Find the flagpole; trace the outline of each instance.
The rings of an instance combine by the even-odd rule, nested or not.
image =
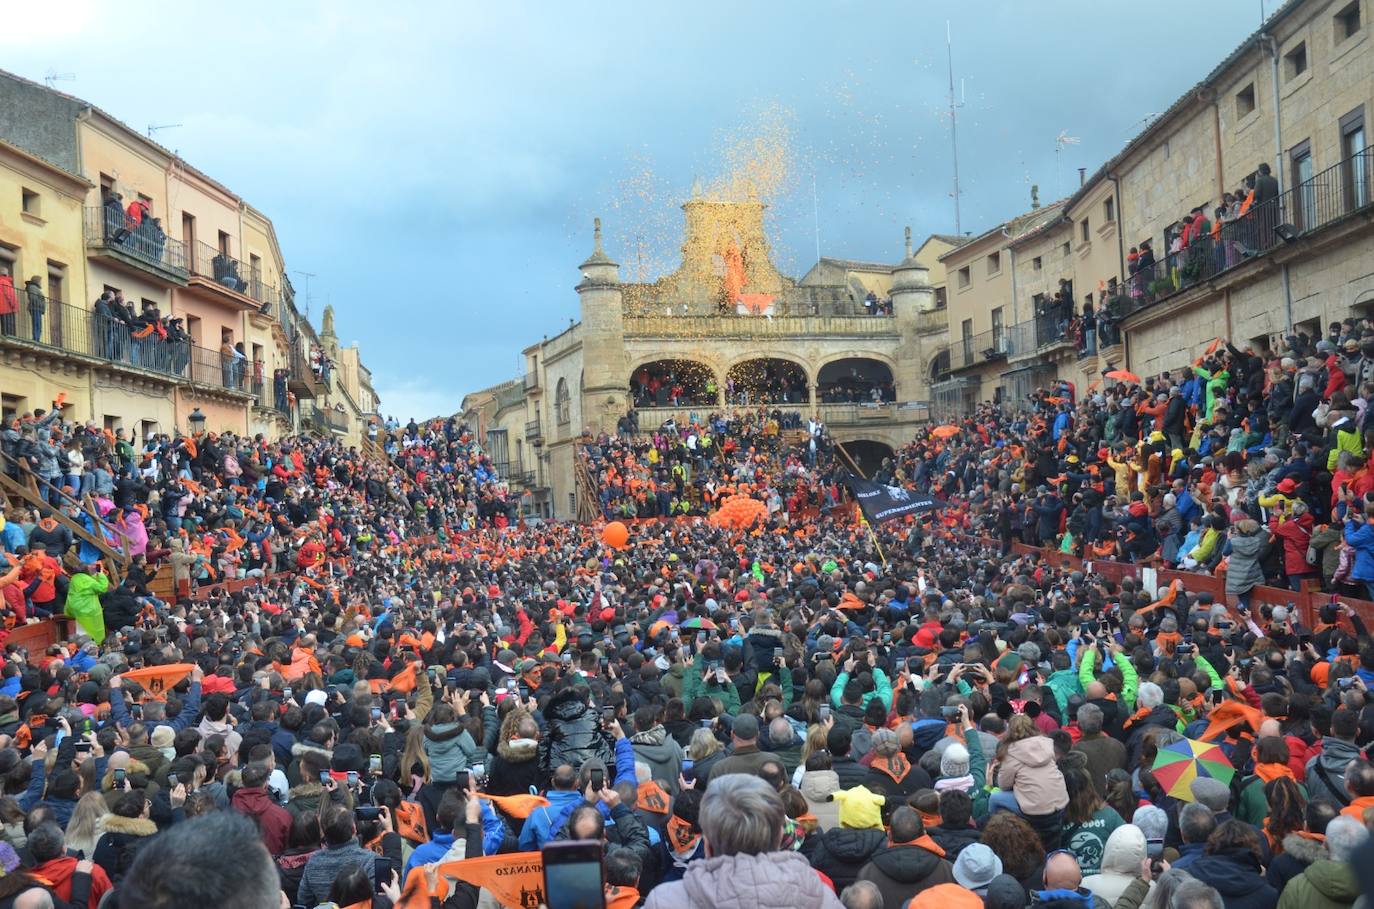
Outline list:
[[[862,507],[859,507],[859,515],[861,523],[869,533],[870,539],[880,555],[884,568],[888,566],[883,548],[876,536],[871,525],[867,520],[863,513]],[[869,479],[858,467],[856,463],[848,453],[842,442],[835,440],[836,450],[843,456],[855,473],[865,480]]]

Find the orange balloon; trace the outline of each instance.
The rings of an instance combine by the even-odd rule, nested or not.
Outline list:
[[[615,521],[607,524],[603,529],[601,539],[604,544],[615,549],[623,549],[628,542],[629,532],[627,527],[623,522]]]

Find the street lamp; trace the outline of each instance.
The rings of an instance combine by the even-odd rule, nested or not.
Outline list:
[[[200,434],[204,431],[207,417],[196,407],[188,417],[188,422],[190,426],[193,436]]]

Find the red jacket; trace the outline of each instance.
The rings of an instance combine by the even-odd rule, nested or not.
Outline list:
[[[18,312],[18,301],[12,277],[8,275],[0,275],[0,315],[11,315]]]
[[[289,841],[292,819],[290,813],[273,802],[262,787],[238,789],[231,798],[231,808],[255,820],[270,854],[275,857],[286,851]]]
[[[72,877],[79,859],[64,855],[34,867],[31,872],[37,877],[49,883],[54,895],[65,901],[70,901],[72,893]],[[88,905],[98,905],[102,897],[113,888],[112,882],[104,869],[99,865],[94,865],[91,870],[91,881]]]
[[[1313,571],[1315,567],[1307,561],[1306,555],[1313,529],[1313,519],[1310,513],[1305,513],[1296,518],[1282,521],[1276,517],[1270,520],[1270,530],[1283,542],[1284,566],[1285,573],[1291,575],[1300,574]]]

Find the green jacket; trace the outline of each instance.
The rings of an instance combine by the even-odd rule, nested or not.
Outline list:
[[[1084,689],[1080,682],[1080,676],[1071,669],[1054,671],[1047,680],[1046,684],[1053,693],[1058,704],[1059,715],[1066,723],[1072,720],[1067,715],[1069,697],[1075,694],[1082,694]]]
[[[1253,775],[1242,783],[1239,799],[1234,815],[1236,819],[1258,827],[1262,825],[1269,812],[1267,801],[1264,791],[1265,781]],[[1307,791],[1303,784],[1299,782],[1298,786],[1306,801]]]
[[[65,604],[65,614],[76,620],[81,627],[95,642],[100,643],[106,638],[106,632],[102,607],[99,597],[109,589],[109,577],[103,574],[91,575],[84,573],[76,573],[71,577]]]
[[[1278,909],[1348,909],[1361,894],[1359,883],[1352,866],[1327,859],[1319,859],[1311,864],[1302,874],[1290,880],[1282,892],[1277,905]]]
[[[986,816],[990,790],[986,783],[986,774],[987,762],[982,747],[980,734],[975,730],[972,735],[965,734],[965,742],[969,755],[969,769],[975,784],[971,792],[973,817],[980,820]]]
[[[721,685],[714,677],[703,683],[702,674],[703,663],[701,655],[697,654],[684,671],[683,676],[683,701],[688,707],[699,696],[719,698],[724,706],[725,713],[732,715],[738,714],[741,704],[737,688],[731,680]]]
[[[1136,692],[1138,687],[1138,673],[1125,655],[1121,654],[1113,662],[1121,673],[1123,681],[1121,700],[1129,712],[1134,712]],[[1085,691],[1088,685],[1097,678],[1093,668],[1096,660],[1096,648],[1088,648],[1080,651],[1082,655],[1079,671],[1079,683]]]
[[[1336,433],[1335,445],[1328,454],[1327,461],[1327,471],[1335,471],[1340,452],[1347,451],[1353,454],[1357,460],[1363,460],[1363,450],[1361,442],[1361,435],[1358,429],[1347,431],[1339,428]]]
[[[873,691],[864,694],[861,701],[861,705],[864,709],[874,697],[878,697],[889,711],[892,709],[893,697],[891,686],[887,676],[880,668],[874,667],[873,672],[875,687]],[[848,672],[841,672],[833,685],[830,693],[832,705],[837,708],[841,706],[842,700],[842,692],[850,677]]]

